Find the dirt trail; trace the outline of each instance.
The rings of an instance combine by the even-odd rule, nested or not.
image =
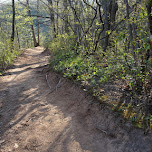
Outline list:
[[[33,49],[27,49],[23,55],[19,57],[13,66],[7,70],[4,76],[0,77],[0,152],[152,152],[152,134],[145,136],[142,130],[133,128],[129,123],[125,123],[121,118],[115,118],[114,113],[103,106],[99,107],[98,103],[88,96],[80,89],[69,80],[63,78],[52,71],[46,72],[48,57],[42,53],[44,49],[41,46]]]

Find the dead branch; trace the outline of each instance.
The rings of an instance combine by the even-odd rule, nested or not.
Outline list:
[[[48,75],[46,73],[46,81],[50,89],[51,89],[51,87],[48,80]]]
[[[57,85],[56,86],[56,90],[57,92],[57,88],[61,87],[59,86],[61,82],[61,77]]]
[[[104,130],[98,128],[98,127],[94,128],[98,131],[103,133],[107,135],[107,132]]]
[[[55,91],[57,91],[57,88],[61,87],[59,86],[61,82],[61,77],[59,81],[56,86],[56,87],[47,94],[48,95],[54,92]]]

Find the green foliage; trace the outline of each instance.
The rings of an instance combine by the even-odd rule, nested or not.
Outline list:
[[[14,59],[19,55],[21,54],[21,51],[17,50],[19,49],[14,47],[14,49],[12,49],[13,44],[12,44],[11,40],[6,40],[5,43],[0,42],[0,72],[2,73],[9,65],[13,63]]]
[[[99,99],[100,102],[105,101],[108,99],[102,87],[104,83],[110,82],[114,80],[124,80],[127,84],[124,93],[129,92],[130,98],[127,103],[124,98],[120,106],[118,108],[118,103],[114,105],[114,109],[119,113],[123,115],[125,119],[131,120],[136,126],[140,127],[144,127],[144,121],[148,119],[151,121],[151,114],[147,116],[147,111],[142,108],[138,111],[138,107],[146,107],[148,99],[145,96],[149,96],[150,84],[152,81],[151,67],[152,63],[152,58],[146,59],[146,52],[150,47],[148,37],[149,33],[145,27],[145,23],[148,23],[147,18],[147,14],[144,7],[139,6],[138,11],[134,13],[132,13],[130,19],[124,23],[129,24],[136,25],[136,38],[135,35],[130,43],[130,39],[127,28],[123,28],[116,32],[113,32],[110,37],[110,43],[106,50],[107,51],[103,51],[103,46],[99,45],[94,53],[94,42],[93,35],[86,36],[84,41],[81,42],[81,45],[77,46],[75,40],[76,42],[75,36],[61,35],[57,36],[57,38],[46,44],[50,49],[52,53],[53,58],[51,58],[50,63],[55,70],[61,72],[66,77],[73,78],[81,83],[83,89]],[[107,32],[110,34],[111,30]],[[95,24],[98,25],[98,23]]]
[[[104,96],[104,95],[103,91],[104,92],[100,86],[104,83],[111,81],[115,78],[121,77],[123,73],[121,72],[123,67],[123,65],[117,62],[117,59],[111,56],[109,57],[110,52],[105,53],[106,57],[102,60],[99,60],[99,58],[103,58],[101,54],[97,54],[94,56],[92,55],[88,56],[83,52],[86,52],[86,50],[82,50],[85,48],[81,46],[80,45],[76,52],[75,43],[75,38],[71,36],[64,35],[60,35],[55,39],[51,42],[49,43],[49,47],[51,50],[53,57],[50,61],[51,66],[57,71],[63,73],[65,77],[73,78],[78,81],[80,81],[84,91],[87,91],[97,97],[98,97],[98,99],[103,101],[108,97]]]

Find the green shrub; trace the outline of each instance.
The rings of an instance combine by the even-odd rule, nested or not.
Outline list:
[[[6,70],[6,69],[9,65],[13,63],[14,59],[19,55],[20,55],[21,52],[19,51],[17,47],[15,49],[15,46],[13,50],[12,47],[13,46],[11,41],[10,40],[6,40],[5,43],[1,42],[0,43],[0,71],[1,73]]]
[[[95,54],[91,55],[91,50],[89,50],[82,45],[79,45],[79,47],[76,47],[75,38],[71,36],[65,35],[61,35],[49,43],[49,47],[51,51],[52,56],[50,60],[50,64],[54,70],[63,73],[64,78],[65,77],[73,78],[81,83],[83,89],[99,99],[100,102],[108,100],[108,98],[104,92],[103,87],[102,89],[103,84],[114,80],[121,79],[127,80],[129,90],[132,95],[131,99],[132,98],[139,101],[138,103],[133,102],[129,100],[129,103],[123,103],[120,107],[116,108],[118,103],[114,105],[114,109],[117,109],[118,112],[122,111],[121,112],[124,117],[133,121],[136,126],[143,126],[138,122],[144,121],[147,116],[143,114],[143,110],[136,114],[136,108],[140,104],[144,105],[141,99],[144,99],[144,96],[138,95],[139,91],[139,84],[142,84],[142,90],[147,90],[147,82],[150,82],[152,78],[148,71],[143,74],[141,71],[140,56],[140,52],[139,55],[138,66],[133,66],[135,65],[135,61],[130,53],[125,53],[124,49],[120,47],[116,54],[114,50],[108,49],[104,54],[103,58],[103,53],[101,48],[98,48]],[[147,64],[147,68],[150,69],[151,67],[152,59],[150,59]],[[137,116],[138,120],[134,118]],[[139,118],[140,114],[142,117]]]
[[[105,64],[105,62],[101,60],[101,61],[96,59],[96,56],[100,57],[98,56],[100,55],[94,55],[86,56],[85,51],[83,46],[79,46],[79,48],[76,48],[80,51],[76,51],[74,39],[75,38],[70,36],[64,35],[62,35],[57,37],[54,41],[50,42],[49,47],[52,53],[53,57],[50,61],[51,66],[57,71],[63,73],[64,77],[74,78],[78,81],[80,81],[85,91],[92,92],[94,96],[99,96],[97,97],[101,98],[100,95],[103,95],[103,91],[99,86],[104,83],[110,81],[118,76],[122,76],[121,72],[122,70],[123,65],[118,62],[117,62],[115,58],[109,59],[108,55],[110,54],[108,52],[107,55],[107,60],[109,60],[109,64]]]

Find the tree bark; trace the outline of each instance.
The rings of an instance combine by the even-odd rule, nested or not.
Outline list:
[[[64,8],[65,16],[64,28],[66,33],[69,33],[68,20],[68,11],[67,13],[68,5],[67,0],[64,0],[63,4]]]
[[[147,11],[149,24],[149,27],[151,35],[152,35],[152,17],[151,12],[152,4],[152,0],[148,0],[147,5]]]
[[[55,23],[55,18],[53,10],[52,12],[53,8],[53,4],[52,0],[46,0],[48,1],[50,14],[51,26],[53,30],[53,38],[57,37],[56,36],[56,32]]]
[[[59,19],[58,14],[56,17],[57,18],[56,21],[56,33],[58,36],[59,32]],[[59,0],[57,0],[56,4],[57,2],[57,15],[58,13],[59,15]]]
[[[39,14],[39,0],[37,0],[37,33],[38,41],[37,45],[39,46],[40,45],[40,41],[39,32],[40,34],[39,29],[39,16],[38,18]]]
[[[31,27],[32,33],[34,45],[36,48],[38,45],[38,44],[36,40],[34,28],[33,24],[32,22]],[[28,12],[28,14],[31,18],[31,11],[29,5],[29,0],[26,0],[27,4]]]
[[[12,7],[13,13],[12,24],[12,28],[11,41],[14,42],[15,32],[15,2],[16,1],[12,0]]]
[[[104,34],[107,35],[107,32],[113,29],[115,25],[115,22],[116,14],[118,10],[118,5],[116,1],[117,0],[113,0],[108,4],[109,3],[105,3],[105,5],[104,9],[105,13],[104,18],[105,30]],[[109,44],[109,37],[108,35],[105,39],[104,46],[104,52],[105,52]]]
[[[136,61],[135,50],[134,52],[135,48],[132,42],[133,40],[133,28],[131,24],[130,23],[128,24],[129,34],[130,42],[128,43],[131,43],[132,54],[134,58],[135,62]],[[130,18],[129,13],[130,15],[129,11],[129,7],[128,0],[125,0],[126,7],[127,17],[128,21]]]
[[[16,28],[17,40],[18,41],[19,49],[21,48],[20,45],[20,41],[18,31],[17,26]]]

